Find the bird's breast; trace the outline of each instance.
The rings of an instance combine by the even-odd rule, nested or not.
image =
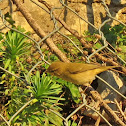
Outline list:
[[[82,72],[75,74],[77,73],[73,74],[72,74],[68,72],[67,72],[63,74],[62,74],[61,78],[70,82],[74,83],[75,84],[82,85],[86,83],[88,83],[94,80],[95,76],[95,74],[91,71],[93,70],[90,70]]]

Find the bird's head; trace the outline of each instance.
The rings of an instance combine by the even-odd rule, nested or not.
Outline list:
[[[52,75],[58,76],[62,74],[63,69],[61,68],[63,68],[62,63],[63,62],[54,62],[48,67],[49,68],[45,71],[51,74]]]

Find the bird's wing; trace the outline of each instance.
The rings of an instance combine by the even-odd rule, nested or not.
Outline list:
[[[95,69],[100,67],[102,67],[94,64],[88,64],[80,63],[76,63],[72,64],[74,63],[69,63],[68,69],[67,69],[70,73],[75,74],[83,72],[89,70]]]

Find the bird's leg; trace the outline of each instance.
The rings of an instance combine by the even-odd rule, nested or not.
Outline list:
[[[87,86],[85,87],[83,92],[87,93],[85,94],[91,97],[93,101],[94,100],[95,102],[94,108],[97,110],[100,104],[100,102],[101,101],[93,99],[91,95],[89,95],[90,91],[95,91],[95,89],[90,85],[91,86]]]
[[[81,87],[79,87],[79,91],[82,97],[82,99],[83,103],[87,104],[87,102],[85,98],[86,98],[86,94],[85,96],[84,91]]]

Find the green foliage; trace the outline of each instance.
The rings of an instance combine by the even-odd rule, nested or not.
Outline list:
[[[121,49],[121,52],[118,52],[118,56],[119,56],[124,60],[126,61],[126,46],[123,45],[122,47],[120,44],[119,48]]]
[[[92,48],[98,49],[102,47],[104,45],[99,41],[97,41],[97,38],[95,36],[96,33],[91,34],[89,31],[85,31],[83,34],[84,37],[87,43],[90,43],[92,46]]]
[[[32,90],[34,95],[36,99],[40,100],[41,102],[45,102],[51,104],[53,104],[57,102],[57,100],[63,100],[63,98],[55,97],[58,95],[62,92],[62,88],[61,85],[57,84],[57,83],[52,81],[50,78],[51,77],[46,76],[44,72],[41,78],[40,75],[39,70],[38,72],[37,70],[36,75],[32,76],[31,78],[27,78],[27,80],[31,80],[27,82],[30,82],[28,83],[32,82],[33,86],[33,89]]]
[[[3,38],[3,34],[1,32],[0,37],[0,42]]]
[[[67,92],[73,100],[76,104],[77,102],[77,104],[81,102],[80,98],[81,96],[79,91],[78,86],[77,86],[74,84],[61,79],[56,77],[53,77],[53,79],[54,81],[59,83],[67,88],[67,90],[66,88]]]
[[[83,34],[84,38],[85,36],[86,41],[90,42],[92,42],[90,41],[95,42],[96,38],[94,35],[96,33],[92,34],[88,31],[85,31]]]
[[[51,62],[52,61],[54,61],[58,60],[58,57],[56,55],[52,54],[50,57]]]
[[[52,81],[50,77],[46,76],[44,72],[42,76],[40,76],[40,74],[37,70],[36,75],[31,76],[27,77],[26,75],[26,81],[27,79],[28,83],[31,83],[31,86],[27,86],[26,88],[20,87],[16,87],[18,86],[13,87],[13,91],[11,94],[11,100],[8,109],[8,118],[12,118],[10,117],[15,113],[25,104],[31,99],[33,99],[33,102],[26,107],[25,107],[23,111],[22,111],[16,116],[12,122],[12,124],[28,125],[32,125],[37,126],[38,124],[48,126],[50,123],[51,121],[52,126],[54,125],[61,126],[62,124],[62,118],[61,120],[58,116],[51,112],[47,110],[44,110],[43,105],[48,108],[50,108],[59,113],[58,111],[63,110],[57,105],[61,105],[60,100],[64,100],[64,98],[60,98],[59,96],[62,91],[62,86]],[[58,121],[55,120],[58,119]]]
[[[10,30],[5,34],[1,34],[0,39],[1,39],[0,48],[0,55],[1,53],[0,62],[1,66],[6,69],[13,74],[15,74],[15,73],[19,75],[22,74],[22,71],[27,71],[24,67],[23,63],[26,57],[24,58],[30,51],[31,44],[28,40],[28,39],[24,37],[25,36],[17,32]],[[14,76],[10,76],[10,75],[6,73],[1,71],[2,74],[0,80],[1,78],[0,82],[3,86],[4,87],[3,94],[10,97],[11,94],[13,89],[15,87],[16,83],[17,85],[21,83],[18,82],[17,84],[17,81]],[[25,30],[20,27],[17,27],[17,30],[24,32]],[[28,34],[27,32],[26,34]]]
[[[126,40],[126,36],[125,33],[126,27],[123,26],[125,25],[119,24],[121,25],[116,25],[113,27],[111,27],[111,26],[107,24],[103,26],[102,30],[108,42],[114,46],[115,47],[119,45],[126,45],[125,40]]]
[[[77,123],[73,121],[73,122],[70,120],[69,119],[68,126],[77,126]]]
[[[74,102],[78,104],[79,103],[81,102],[80,98],[81,96],[77,86],[76,85],[69,82],[68,82],[64,85],[70,90],[71,96]]]
[[[63,126],[63,120],[58,116],[56,114],[49,111],[46,111],[46,116],[47,118],[45,120],[44,126]],[[50,123],[50,122],[52,122]],[[51,124],[51,123],[53,123]]]
[[[1,43],[0,44],[0,52],[2,56],[2,62],[4,66],[4,68],[9,70],[10,72],[14,72],[14,73],[18,70],[16,69],[20,70],[18,69],[24,70],[24,65],[22,64],[26,57],[25,57],[29,52],[30,54],[30,50],[29,50],[31,46],[31,44],[27,38],[23,35],[15,31],[9,30],[11,31],[9,31],[4,35]],[[17,27],[17,31],[18,30],[22,32],[26,31],[20,27]],[[26,34],[28,34],[27,32]]]
[[[126,52],[125,48],[126,50],[126,41],[125,43],[126,39],[126,33],[125,35],[126,30],[126,27],[123,25],[122,24],[116,25],[113,27],[109,26],[111,25],[106,24],[102,29],[103,32],[105,36],[107,41],[116,49],[119,50],[117,49],[121,50],[118,52],[117,50],[117,54],[124,60],[126,60],[126,55],[125,57]]]
[[[10,62],[15,62],[16,60],[16,58],[18,58],[24,54],[28,53],[28,49],[29,49],[31,45],[32,44],[28,43],[28,39],[24,37],[25,36],[21,34],[14,31],[10,31],[12,30],[8,31],[6,35],[5,34],[5,38],[4,40],[1,44],[0,49],[3,54],[3,57],[4,55],[5,59],[9,59],[12,61]]]

